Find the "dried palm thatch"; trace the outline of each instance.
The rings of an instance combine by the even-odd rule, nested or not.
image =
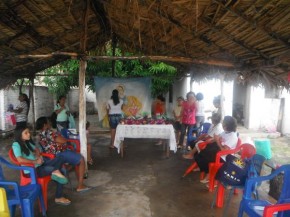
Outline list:
[[[91,0],[88,21],[88,39],[87,52],[102,47],[114,36],[123,50],[138,53],[144,58],[156,60],[163,60],[174,64],[180,71],[180,75],[190,72],[194,80],[208,79],[224,74],[226,79],[239,78],[241,82],[262,83],[269,86],[281,86],[289,88],[287,77],[290,70],[290,7],[289,0],[181,0]],[[82,21],[84,0],[5,0],[0,2],[0,89],[16,81],[17,78],[32,77],[38,72],[69,58],[85,58],[88,53],[80,53],[80,44],[82,32]],[[95,56],[87,59],[102,59]]]

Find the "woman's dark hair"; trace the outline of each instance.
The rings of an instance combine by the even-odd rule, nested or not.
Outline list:
[[[43,117],[38,118],[36,122],[36,130],[40,130],[45,126],[43,125],[48,124],[49,121],[47,117],[41,116]]]
[[[62,95],[61,94],[58,98],[57,103],[59,103],[62,98],[66,98],[66,96]]]
[[[34,151],[31,145],[31,144],[35,145],[32,139],[31,139],[28,141],[23,141],[22,136],[22,132],[27,129],[29,128],[27,127],[17,127],[14,131],[14,141],[18,143],[19,143],[21,150],[21,152],[28,156],[31,150],[32,153]]]
[[[236,132],[237,127],[237,123],[236,119],[231,116],[225,116],[223,121],[223,125],[226,131],[231,132]]]
[[[217,124],[221,122],[221,115],[218,113],[213,113],[211,119],[212,119],[212,123],[215,124]]]
[[[111,98],[113,101],[114,105],[116,105],[120,103],[119,97],[119,93],[117,89],[114,89],[112,92],[112,94]]]
[[[163,102],[165,102],[165,97],[162,95],[158,95],[157,98],[158,99]]]
[[[204,98],[203,94],[199,92],[199,93],[196,94],[196,99],[199,101],[203,100]]]
[[[27,94],[23,93],[21,93],[21,95],[24,99],[25,103],[26,102],[28,110],[27,108],[27,116],[29,111],[30,106],[30,102],[28,97]]]

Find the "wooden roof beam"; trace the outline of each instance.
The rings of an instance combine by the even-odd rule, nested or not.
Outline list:
[[[42,19],[41,18],[39,22],[33,24],[33,28],[36,29],[39,27],[43,26],[43,23],[45,23],[51,20],[52,18],[55,19],[63,17],[67,17],[67,11],[65,11],[62,9],[54,11],[56,12],[52,15],[47,17],[47,16]],[[5,40],[0,40],[0,45],[2,45],[16,39],[17,38],[27,33],[28,25],[27,23],[24,27],[25,28],[20,28],[21,30],[15,35]],[[2,12],[2,16],[0,16],[3,20],[4,15],[8,15],[9,17],[9,13],[14,9],[10,9],[3,13]],[[73,4],[73,8],[71,10],[74,8],[77,8],[82,5],[79,3],[75,3],[77,4]],[[75,21],[77,26],[78,25],[80,24]],[[0,19],[0,21],[4,22]],[[32,26],[29,27],[32,28]]]
[[[234,15],[240,18],[252,26],[252,28],[256,28],[261,31],[265,33],[267,35],[273,39],[278,41],[283,44],[288,48],[290,47],[290,43],[286,40],[284,39],[276,33],[268,31],[265,27],[260,25],[255,21],[250,20],[241,13],[236,10],[232,7],[231,6],[229,7],[225,6],[220,0],[212,0],[216,3],[221,6],[225,9],[230,12]]]

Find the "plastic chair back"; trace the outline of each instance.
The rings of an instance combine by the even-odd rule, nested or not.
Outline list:
[[[286,217],[290,216],[290,184],[289,186],[290,178],[290,164],[286,165],[283,165],[267,176],[261,176],[248,179],[245,186],[245,190],[242,201],[240,203],[240,207],[238,217],[242,217],[244,212],[245,212],[252,217],[258,217],[262,216],[267,217],[271,217],[273,212],[278,212],[276,216],[279,217]],[[272,204],[272,203],[266,200],[260,200],[262,199],[256,200],[253,196],[253,190],[256,185],[262,182],[266,182],[270,180],[275,178],[278,174],[283,174],[283,179],[282,190],[279,198],[276,204]],[[257,213],[256,207],[266,207],[263,211]]]
[[[203,123],[203,126],[202,124],[201,129],[199,135],[208,133],[208,131],[211,125],[211,123],[205,122],[207,123]]]
[[[256,150],[254,146],[250,144],[246,143],[245,143],[241,145],[241,152],[240,150],[241,159],[247,159],[251,158],[256,154]]]
[[[44,177],[38,177],[37,179],[37,183],[39,183],[41,185],[42,193],[44,199],[45,205],[46,210],[47,208],[47,196],[48,184],[51,180],[51,176],[46,176]],[[25,170],[20,170],[20,185],[23,186],[24,186],[31,183],[31,178],[29,174],[25,174],[24,171]],[[13,150],[11,147],[8,154],[10,159],[12,163],[18,166],[21,166],[14,154]],[[47,156],[45,157],[53,158],[51,154],[46,154],[42,153],[42,155]],[[32,167],[34,167],[34,165],[29,165]]]
[[[40,185],[37,183],[35,169],[31,167],[23,166],[16,166],[11,164],[7,161],[4,158],[0,157],[0,187],[4,188],[6,192],[7,196],[7,200],[10,211],[12,217],[15,215],[15,209],[18,204],[21,208],[22,216],[26,217],[34,217],[34,202],[38,199],[40,200],[40,204],[43,216],[46,216],[46,211]],[[6,180],[3,172],[2,165],[4,165],[9,168],[13,170],[28,170],[30,174],[31,179],[31,183],[27,185],[23,186],[19,186],[16,182]]]
[[[202,134],[206,134],[208,131],[211,125],[211,123],[205,122],[207,123],[203,123],[202,126],[198,127],[193,127],[188,131],[187,138],[187,144],[188,146],[190,142],[196,140],[198,136]],[[193,132],[195,131],[199,131],[199,133],[195,136],[193,136]]]

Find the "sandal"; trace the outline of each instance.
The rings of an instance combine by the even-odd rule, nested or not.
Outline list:
[[[85,188],[76,189],[76,191],[80,193],[85,192],[91,189],[90,187],[83,187]]]
[[[51,179],[61,184],[67,184],[68,183],[68,179],[62,175],[54,173],[51,174]]]
[[[60,198],[55,198],[55,203],[57,204],[66,206],[71,204],[71,201],[69,199],[62,197]]]

